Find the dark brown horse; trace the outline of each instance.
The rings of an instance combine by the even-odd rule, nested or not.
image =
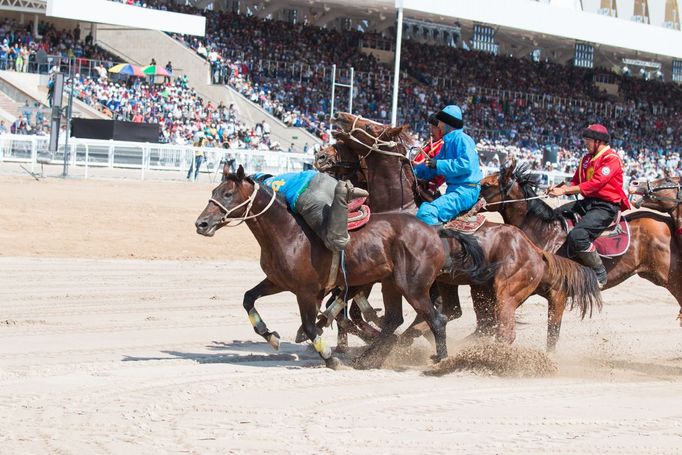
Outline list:
[[[630,185],[630,194],[642,196],[641,198],[634,201],[636,208],[643,207],[667,213],[671,216],[675,227],[675,236],[678,242],[682,242],[682,183],[680,177],[673,177],[671,178],[663,178],[650,181],[646,180],[642,181],[633,181]]]
[[[631,239],[630,247],[624,255],[613,258],[604,258],[604,264],[609,272],[607,288],[614,287],[635,274],[669,290],[682,309],[682,253],[680,249],[680,242],[673,241],[674,229],[672,221],[669,217],[650,212],[642,211],[628,214],[626,217],[630,225]],[[517,226],[525,232],[535,244],[547,251],[554,252],[564,255],[566,234],[560,215],[541,199],[523,200],[537,196],[538,178],[529,171],[528,166],[518,166],[512,161],[498,173],[486,177],[482,182],[482,195],[488,203],[497,204],[492,207],[501,213],[505,222]],[[503,202],[511,200],[522,200],[518,202]]]
[[[334,283],[328,283],[332,258],[332,254],[308,226],[288,209],[286,202],[269,188],[245,176],[241,165],[236,174],[224,173],[224,181],[214,189],[208,204],[196,221],[197,233],[211,237],[217,230],[235,220],[245,221],[261,247],[261,266],[267,278],[244,294],[244,307],[256,332],[268,340],[274,336],[253,306],[257,298],[289,290],[296,295],[305,332],[329,368],[340,364],[318,334],[315,321],[322,298],[332,289],[342,285],[343,277],[339,276]],[[436,230],[405,214],[375,214],[366,226],[353,234],[345,252],[347,283],[350,289],[381,281],[386,312],[381,333],[360,359],[360,366],[374,366],[387,353],[395,339],[392,334],[402,322],[402,296],[427,322],[436,340],[436,359],[443,359],[447,354],[445,335],[445,318],[435,310],[430,301],[428,291],[444,263],[445,252]],[[454,261],[456,267],[465,268],[473,273],[483,273],[486,266],[479,247],[473,238],[461,234],[457,239],[457,247],[450,251],[449,260]]]
[[[487,262],[496,264],[495,273],[490,282],[482,285],[473,282],[465,275],[452,276],[442,275],[437,278],[446,313],[460,312],[457,291],[458,285],[471,285],[478,325],[477,332],[490,333],[494,329],[500,340],[510,343],[515,339],[515,310],[532,294],[542,295],[549,300],[547,347],[553,351],[558,338],[561,318],[568,297],[581,309],[581,314],[591,313],[593,305],[600,306],[601,302],[596,277],[590,270],[571,261],[541,252],[519,229],[508,225],[486,222],[474,235],[483,249]],[[338,168],[340,172],[348,173],[354,170],[356,182],[364,181],[370,193],[370,206],[376,212],[403,210],[416,211],[415,196],[419,193],[410,161],[405,157],[408,140],[404,127],[392,128],[351,115],[342,113],[337,115],[336,124],[342,129],[335,137],[342,142],[326,150],[327,158],[317,157],[316,165],[324,169]]]

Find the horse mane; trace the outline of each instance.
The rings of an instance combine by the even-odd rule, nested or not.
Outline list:
[[[540,176],[532,172],[528,163],[522,163],[517,165],[513,172],[513,178],[519,185],[525,198],[529,198],[538,196],[536,191],[540,184]],[[561,220],[561,215],[550,206],[540,199],[532,199],[527,202],[529,214],[534,215],[546,223],[550,223]],[[505,173],[503,168],[501,174]]]

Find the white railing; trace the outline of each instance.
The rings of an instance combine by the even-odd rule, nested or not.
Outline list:
[[[225,163],[242,164],[247,173],[261,172],[274,174],[304,170],[304,164],[312,164],[313,156],[300,153],[293,153],[239,149],[209,148],[197,148],[187,145],[157,144],[121,141],[70,138],[68,146],[68,165],[83,168],[83,178],[88,178],[88,168],[135,169],[140,170],[140,178],[145,180],[145,172],[156,170],[176,172],[185,175],[194,161],[196,152],[202,151],[205,158],[200,168],[201,172],[214,172]],[[10,162],[29,163],[31,172],[35,172],[39,164],[44,163],[64,165],[64,138],[60,138],[60,148],[54,155],[48,151],[49,138],[45,136],[2,134],[0,138],[0,162]]]
[[[304,164],[312,164],[313,156],[299,153],[213,148],[197,148],[185,145],[159,144],[106,140],[69,138],[69,165],[82,168],[84,178],[88,178],[88,168],[135,169],[140,171],[140,178],[144,180],[146,172],[156,170],[175,172],[184,177],[194,161],[196,151],[203,151],[205,158],[200,168],[201,172],[214,172],[222,168],[222,164],[243,165],[247,173],[263,172],[273,174],[300,171],[304,169]],[[31,172],[35,172],[39,164],[47,162],[63,166],[64,148],[62,144],[56,154],[50,154],[47,150],[49,137],[43,136],[0,134],[0,163],[5,162],[29,163]],[[543,185],[557,184],[573,176],[555,171],[537,171]],[[484,175],[499,171],[495,168],[483,166]],[[64,142],[60,137],[60,145]]]

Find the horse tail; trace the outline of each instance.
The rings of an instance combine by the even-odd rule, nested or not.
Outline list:
[[[449,254],[452,262],[452,273],[459,272],[463,272],[469,276],[475,284],[484,284],[490,281],[494,277],[496,269],[495,264],[490,264],[486,258],[484,252],[476,238],[470,235],[451,229],[441,229],[439,232],[439,237],[445,239],[455,239],[460,245],[460,249],[450,248]]]
[[[550,281],[547,284],[552,288],[564,293],[567,297],[571,298],[571,310],[575,307],[579,308],[582,320],[588,313],[591,318],[595,307],[600,311],[603,305],[597,277],[593,270],[567,258],[561,257],[548,252],[543,251],[543,259],[547,265],[547,274]]]

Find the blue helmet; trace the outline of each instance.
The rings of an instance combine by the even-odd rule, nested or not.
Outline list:
[[[448,105],[436,114],[436,118],[446,124],[451,126],[456,129],[460,129],[463,128],[463,121],[462,112],[459,106],[455,105]]]

